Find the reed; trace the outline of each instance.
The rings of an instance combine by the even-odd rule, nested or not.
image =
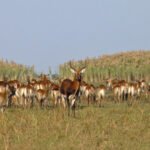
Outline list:
[[[6,77],[10,80],[13,79],[17,79],[22,81],[26,80],[27,75],[28,76],[32,76],[31,77],[36,75],[35,71],[34,66],[31,66],[31,67],[15,63],[16,62],[10,61],[10,62],[6,60],[0,60],[0,80],[3,80],[4,77]]]
[[[94,83],[102,82],[106,79],[111,77],[112,78],[116,78],[129,80],[140,79],[144,79],[148,81],[150,80],[150,75],[149,77],[150,71],[150,51],[145,51],[139,50],[141,51],[134,51],[121,53],[110,55],[105,55],[95,58],[88,58],[84,60],[74,61],[73,62],[76,67],[81,67],[79,66],[85,63],[87,64],[87,70],[84,77],[84,80],[89,82]],[[68,71],[69,63],[70,62],[67,62],[59,66],[59,73],[61,77],[71,77],[71,73]]]

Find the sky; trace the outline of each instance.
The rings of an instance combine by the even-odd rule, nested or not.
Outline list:
[[[106,54],[118,53],[118,52],[134,50],[150,50],[150,0],[0,0],[0,58],[14,61],[29,66],[35,65],[36,72],[48,72],[50,66],[53,72],[58,72],[58,65],[70,60],[77,60],[84,59],[88,57],[97,57]]]

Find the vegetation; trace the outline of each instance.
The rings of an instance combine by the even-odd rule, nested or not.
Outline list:
[[[150,113],[149,104],[143,100],[134,104],[132,107],[128,107],[127,103],[115,104],[112,102],[106,102],[104,108],[101,108],[94,106],[87,107],[83,105],[77,111],[77,117],[75,118],[67,116],[67,110],[66,112],[60,108],[52,108],[39,109],[35,108],[31,109],[13,109],[15,108],[8,109],[4,114],[0,113],[0,145],[1,149],[21,150],[30,150],[34,149],[39,150],[59,149],[74,150],[78,149],[89,150],[93,149],[96,150],[105,150],[109,149],[114,150],[118,149],[125,150],[131,149],[142,150],[149,150],[150,144]]]
[[[28,75],[32,77],[33,76],[36,74],[34,70],[34,66],[30,67],[24,66],[26,65],[16,64],[16,63],[12,61],[10,62],[6,60],[0,60],[0,78],[2,81],[4,77],[6,77],[10,79],[14,79],[25,80]]]
[[[129,80],[140,79],[146,79],[148,82],[150,79],[150,51],[132,51],[130,52],[124,52],[116,54],[110,55],[104,55],[97,58],[88,58],[83,61],[84,60],[76,61],[72,61],[72,62],[76,67],[80,65],[87,65],[87,70],[84,77],[85,81],[97,83],[103,81],[103,80],[111,77],[112,78],[125,79],[129,81]],[[71,75],[69,68],[69,62],[67,62],[62,65],[60,65],[59,70],[60,76],[63,77],[70,77]]]
[[[105,100],[104,108],[92,105],[88,107],[81,98],[81,106],[77,110],[76,114],[77,118],[69,117],[68,118],[67,111],[60,107],[54,108],[52,105],[49,107],[41,109],[37,107],[30,109],[14,108],[14,107],[6,109],[6,111],[0,113],[0,149],[9,150],[9,149],[14,150],[34,150],[32,149],[40,150],[59,149],[74,150],[78,149],[85,150],[91,149],[98,150],[126,150],[130,149],[137,150],[149,150],[150,144],[150,99],[143,97],[135,101],[131,107],[125,102],[115,104],[110,97]],[[84,78],[88,83],[91,82],[97,83],[109,77],[116,78],[123,78],[129,80],[139,78],[137,79],[143,78],[149,81],[150,77],[150,51],[137,51],[135,52],[130,52],[111,55],[107,55],[96,58],[87,59],[83,61],[73,62],[73,65],[77,66],[81,65],[80,67],[86,63],[87,69]],[[35,75],[34,68],[16,64],[17,63],[4,61],[0,61],[0,77],[6,76],[12,79],[25,80],[27,75],[33,76]],[[60,66],[60,74],[63,78],[72,76],[71,75],[68,62]],[[56,74],[53,78],[59,78]]]

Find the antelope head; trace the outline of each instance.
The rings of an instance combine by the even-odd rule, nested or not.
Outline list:
[[[70,69],[71,71],[74,75],[74,80],[76,80],[80,82],[82,81],[82,75],[85,71],[86,70],[86,66],[82,67],[83,68],[75,69],[72,65],[70,61]]]

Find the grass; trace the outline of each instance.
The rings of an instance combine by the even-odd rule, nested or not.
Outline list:
[[[76,118],[70,117],[67,116],[67,112],[60,108],[53,108],[53,107],[42,109],[36,108],[30,109],[12,108],[8,109],[3,113],[0,112],[0,150],[50,150],[60,150],[58,149],[67,150],[74,150],[78,149],[83,150],[130,150],[149,150],[150,146],[150,101],[142,99],[138,101],[129,107],[127,103],[115,104],[110,101],[105,103],[105,108],[100,108],[92,105],[88,107],[83,103],[81,108],[76,111]],[[84,66],[86,61],[87,69],[84,78],[87,81],[95,84],[99,84],[105,79],[110,77],[114,78],[129,79],[146,79],[149,83],[150,51],[136,51],[138,52],[133,52],[117,54],[90,59],[86,59],[85,61],[73,62],[73,65],[78,66]],[[11,79],[25,80],[27,75],[34,76],[35,74],[34,67],[27,67],[11,62],[0,61],[0,79],[5,75]],[[71,77],[68,63],[60,66],[60,76],[64,78],[67,77]]]
[[[72,63],[75,68],[82,67],[86,65],[87,66],[86,71],[84,75],[84,80],[89,83],[89,82],[93,84],[99,83],[106,79],[111,77],[112,78],[124,79],[128,81],[132,80],[141,79],[145,79],[148,83],[150,79],[149,73],[150,75],[150,51],[145,51],[140,50],[142,51],[133,51],[118,53],[109,55],[105,55],[98,57],[92,58],[88,58],[84,60],[76,61],[72,60]],[[59,71],[60,77],[65,78],[72,77],[72,73],[70,71],[69,62],[64,63],[59,66]]]
[[[12,61],[8,61],[6,60],[0,59],[0,80],[3,80],[4,78],[4,77],[9,79],[9,80],[13,79],[17,79],[23,81],[25,81],[27,77],[27,76],[34,77],[36,76],[36,72],[35,71],[34,66],[31,66],[31,67],[19,64],[16,63]]]
[[[100,108],[95,106],[91,106],[87,107],[83,105],[82,109],[78,109],[76,114],[77,116],[76,118],[68,117],[66,112],[59,108],[51,108],[39,109],[35,108],[31,109],[20,109],[15,108],[7,109],[6,112],[0,114],[0,145],[1,149],[21,150],[35,150],[62,149],[71,150],[78,149],[85,150],[98,149],[124,150],[128,149],[137,150],[148,150],[150,146],[150,107],[149,102],[142,101],[135,103],[131,108],[126,103],[116,104],[112,102],[106,102],[104,108]]]

